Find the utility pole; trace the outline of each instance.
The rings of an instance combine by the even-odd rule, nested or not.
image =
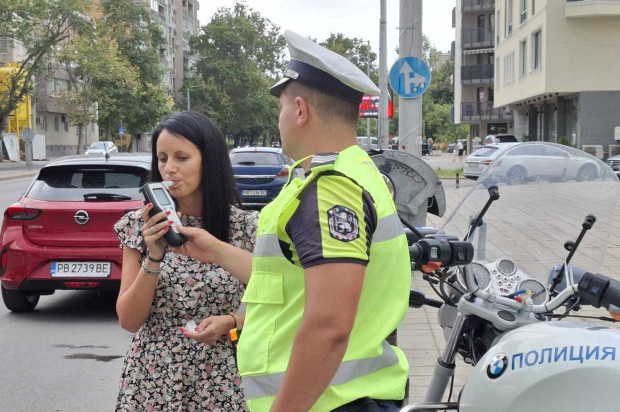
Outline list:
[[[367,76],[370,77],[370,55],[369,51],[370,47],[370,41],[368,40],[366,41],[367,45]],[[366,135],[368,138],[368,142],[370,146],[371,137],[370,132],[370,119],[368,116],[366,119],[367,131]]]
[[[379,81],[380,95],[379,106],[378,129],[378,141],[379,149],[385,149],[389,147],[389,138],[388,99],[389,101],[388,90],[387,50],[387,34],[386,11],[386,0],[381,0],[380,35],[379,58]]]
[[[410,57],[422,58],[422,0],[400,0],[399,27],[399,58]],[[399,146],[408,152],[417,156],[421,157],[421,150],[423,134],[422,101],[422,94],[418,98],[406,99],[399,95]]]

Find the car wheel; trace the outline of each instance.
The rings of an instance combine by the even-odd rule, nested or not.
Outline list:
[[[527,181],[527,171],[521,166],[513,166],[506,174],[508,184],[525,184]]]
[[[7,289],[3,286],[1,286],[1,291],[3,300],[6,307],[10,310],[14,312],[26,312],[31,311],[37,306],[39,299],[40,295],[35,293],[29,293],[19,290],[15,290]]]
[[[597,178],[597,172],[596,167],[590,164],[591,165],[585,165],[580,168],[578,173],[577,176],[577,181],[591,181]]]

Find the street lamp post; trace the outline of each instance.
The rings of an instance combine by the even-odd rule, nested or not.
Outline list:
[[[191,110],[190,101],[190,89],[193,88],[200,87],[204,87],[204,85],[195,85],[191,86],[188,86],[186,90],[187,108],[188,111]]]

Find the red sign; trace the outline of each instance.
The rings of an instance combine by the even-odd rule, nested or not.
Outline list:
[[[379,96],[364,95],[362,101],[359,106],[359,118],[378,118],[379,106]],[[388,104],[388,117],[391,118],[393,117],[393,106],[392,101],[393,100],[389,99]]]

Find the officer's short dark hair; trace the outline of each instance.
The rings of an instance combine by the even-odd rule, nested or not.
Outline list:
[[[326,93],[314,88],[293,81],[289,83],[286,88],[289,93],[294,96],[298,96],[302,97],[312,105],[318,115],[322,120],[327,122],[334,121],[342,122],[356,126],[359,118],[359,105]]]

